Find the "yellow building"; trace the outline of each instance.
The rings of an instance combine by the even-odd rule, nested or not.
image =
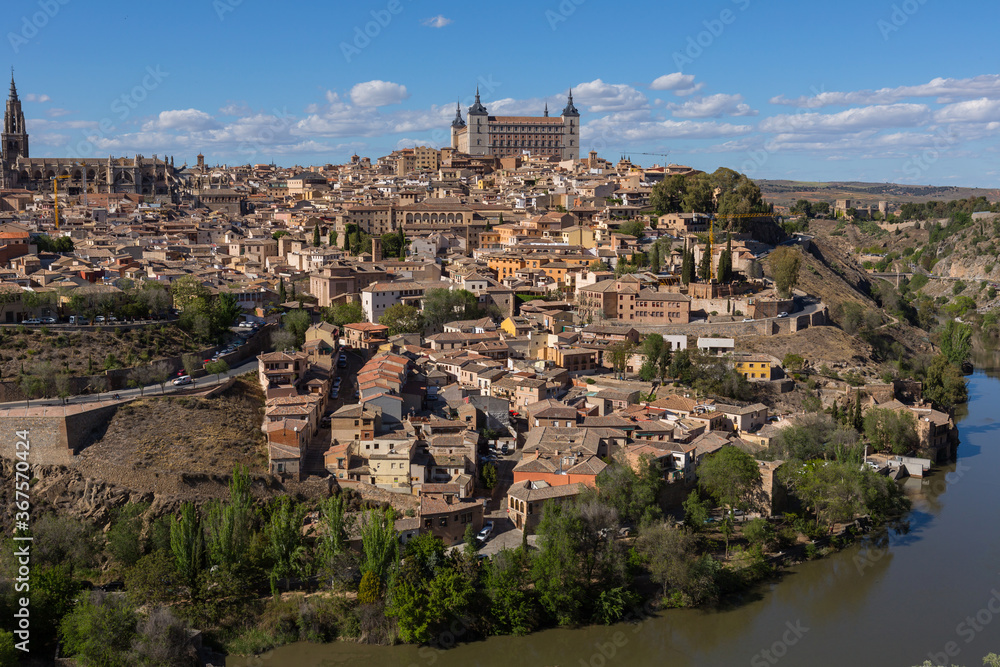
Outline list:
[[[772,357],[765,355],[744,355],[734,358],[735,371],[748,380],[772,380],[777,379],[780,375],[780,365],[778,361]]]
[[[570,245],[580,246],[586,249],[591,249],[597,246],[593,228],[579,226],[564,228],[561,232],[563,243]]]

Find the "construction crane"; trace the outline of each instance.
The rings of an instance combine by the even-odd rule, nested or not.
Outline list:
[[[59,210],[58,187],[58,179],[69,179],[70,175],[62,175],[60,176],[54,176],[49,179],[53,181],[54,189],[54,206],[55,228],[57,232],[59,229]]]

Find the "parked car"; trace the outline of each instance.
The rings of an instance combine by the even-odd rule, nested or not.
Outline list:
[[[41,324],[41,320],[37,318],[28,318],[21,321],[22,325],[37,325]]]
[[[46,318],[42,318],[42,323],[49,324],[54,324],[57,322],[57,318],[53,317],[44,317]]]
[[[333,388],[331,392],[331,398],[336,399],[339,397],[339,391],[337,388]]]
[[[752,318],[743,318],[742,322],[752,322],[755,320]]]
[[[189,375],[183,375],[173,380],[173,385],[178,386],[188,385],[193,383],[193,378]]]
[[[69,321],[70,324],[74,324],[82,326],[88,325],[90,321],[86,318],[81,316],[70,316]]]
[[[485,542],[489,537],[492,533],[494,526],[493,521],[487,521],[482,529],[478,532],[477,539],[481,542]]]
[[[504,455],[508,455],[509,451],[509,448],[507,443],[503,443],[501,447],[501,453]]]
[[[107,319],[103,316],[98,316],[96,317],[95,318],[95,323],[99,323],[97,324],[104,323]]]
[[[777,317],[780,318],[784,318],[789,316],[789,313],[787,312],[780,312]]]

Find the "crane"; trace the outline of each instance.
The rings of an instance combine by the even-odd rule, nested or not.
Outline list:
[[[53,181],[54,189],[54,208],[55,228],[57,232],[59,229],[59,210],[58,187],[58,179],[69,179],[70,175],[62,175],[60,176],[54,176],[49,179]]]

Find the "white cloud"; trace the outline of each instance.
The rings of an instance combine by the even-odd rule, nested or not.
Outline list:
[[[711,121],[701,122],[688,120],[680,121],[645,117],[640,117],[641,111],[621,114],[613,114],[588,122],[582,127],[581,146],[605,145],[613,148],[618,143],[641,143],[665,139],[709,139],[748,135],[754,128],[749,125],[738,125]]]
[[[764,132],[781,133],[786,132],[831,134],[864,130],[919,126],[929,121],[932,114],[926,105],[918,104],[895,104],[891,105],[880,105],[850,109],[833,114],[807,113],[778,115],[761,120],[758,128]]]
[[[743,96],[738,94],[731,95],[717,94],[704,97],[697,97],[681,104],[673,103],[667,105],[675,117],[682,118],[717,118],[725,116],[754,116],[759,113],[743,101]]]
[[[360,107],[376,107],[400,103],[410,97],[405,85],[379,80],[373,80],[354,85],[350,92],[351,102]],[[330,95],[328,92],[328,100]]]
[[[989,122],[1000,121],[1000,100],[992,100],[985,98],[960,102],[945,106],[935,113],[935,120],[939,122]]]
[[[54,107],[46,110],[46,115],[52,118],[55,118],[76,113],[72,110],[60,108]]]
[[[627,84],[614,84],[606,83],[599,79],[589,82],[582,83],[573,88],[575,103],[586,106],[593,113],[630,110],[648,107],[648,101],[645,95]]]
[[[439,15],[424,20],[420,23],[427,27],[438,28],[442,28],[452,23],[453,21],[439,14]]]
[[[818,108],[826,106],[889,104],[910,98],[935,97],[939,103],[948,103],[956,100],[981,97],[1000,98],[1000,75],[982,75],[964,79],[936,78],[927,83],[914,86],[903,86],[874,90],[864,90],[848,92],[821,92],[812,96],[804,96],[790,99],[782,95],[771,98],[770,103],[803,108]]]
[[[239,102],[230,102],[219,109],[219,113],[226,116],[242,116],[251,114],[252,110],[246,102],[241,101]]]
[[[695,84],[695,76],[690,74],[686,75],[680,72],[677,72],[669,74],[663,75],[654,80],[650,85],[650,89],[655,90],[669,90],[680,96],[686,96],[699,91],[704,87],[704,83],[699,83]]]
[[[25,95],[24,94],[23,99],[28,102],[43,103],[51,101],[51,97],[45,94],[39,94],[29,93]]]
[[[143,131],[164,130],[181,130],[189,132],[197,132],[212,129],[218,127],[218,123],[210,114],[193,108],[181,110],[172,110],[162,111],[155,120],[143,124]]]

